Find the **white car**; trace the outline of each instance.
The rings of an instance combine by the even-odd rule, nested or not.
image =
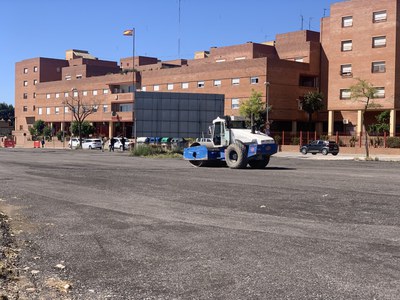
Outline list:
[[[114,149],[120,149],[122,152],[122,137],[114,137]],[[124,148],[125,150],[129,150],[131,147],[133,143],[127,138],[123,138],[125,139]],[[109,145],[110,147],[110,143],[109,141]]]
[[[72,137],[68,143],[68,147],[72,149],[76,149],[80,144],[79,142],[79,138],[75,137]],[[86,141],[84,140],[84,138],[82,142]]]
[[[102,149],[102,143],[101,139],[86,139],[82,144],[82,149]]]

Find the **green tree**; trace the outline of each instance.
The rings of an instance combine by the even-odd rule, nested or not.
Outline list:
[[[82,127],[84,122],[89,115],[96,113],[99,105],[94,98],[88,97],[87,96],[83,97],[81,94],[81,92],[76,89],[72,89],[72,93],[70,97],[66,99],[63,103],[64,104],[69,107],[69,109],[72,113],[75,120],[77,124],[78,130],[76,131],[79,138],[80,144],[80,148],[82,148],[82,143],[83,131]]]
[[[250,119],[252,131],[254,132],[256,124],[261,125],[259,124],[264,122],[264,117],[267,109],[262,101],[262,93],[258,92],[253,89],[250,98],[247,100],[242,101],[240,104],[239,111],[240,115],[241,115],[249,119]]]
[[[51,134],[51,128],[48,127],[44,121],[39,119],[40,120],[35,121],[32,127],[29,128],[29,131],[33,138],[35,138],[39,136],[45,136],[49,137]]]
[[[4,103],[0,103],[0,120],[1,120],[9,121],[13,127],[14,124],[15,116],[15,111],[13,105],[9,104],[2,102]]]
[[[369,137],[367,129],[366,131],[365,118],[365,113],[368,109],[375,108],[381,106],[373,101],[376,97],[377,90],[372,84],[365,80],[357,78],[358,82],[350,87],[351,94],[351,98],[356,101],[362,104],[361,116],[362,122],[362,132],[365,139],[365,148],[366,158],[369,159]]]
[[[390,111],[387,110],[382,112],[376,116],[375,117],[377,123],[370,125],[368,130],[371,135],[371,133],[380,134],[384,132],[389,132],[390,128],[389,124],[390,116]]]
[[[309,130],[311,129],[312,115],[316,112],[320,111],[323,107],[323,99],[324,97],[322,93],[313,91],[314,92],[309,91],[311,92],[306,93],[300,101],[302,108],[302,110],[306,112],[308,115],[308,126]]]
[[[90,124],[91,123],[87,121],[83,121],[81,125],[81,133],[82,137],[87,137],[91,134],[93,134],[95,130],[94,126]],[[77,121],[73,121],[71,125],[71,130],[72,134],[78,136],[79,134],[79,124]]]

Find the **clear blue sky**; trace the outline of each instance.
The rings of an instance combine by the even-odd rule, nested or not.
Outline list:
[[[43,57],[65,59],[65,50],[72,49],[86,50],[100,59],[116,61],[123,57],[132,56],[132,39],[122,35],[123,30],[134,27],[136,31],[136,47],[135,54],[151,56],[164,60],[193,57],[195,51],[207,50],[214,46],[225,46],[244,43],[248,41],[261,42],[274,39],[276,34],[300,30],[302,26],[301,16],[303,16],[303,29],[320,30],[320,19],[324,14],[329,15],[330,5],[341,0],[194,0],[116,0],[112,1],[98,0],[1,0],[0,36],[1,40],[0,53],[0,101],[14,105],[14,71],[15,63],[28,58]]]

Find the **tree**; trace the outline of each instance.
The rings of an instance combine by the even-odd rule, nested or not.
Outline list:
[[[38,136],[50,136],[51,134],[51,128],[48,127],[44,121],[39,119],[40,120],[35,121],[32,127],[29,128],[29,131],[32,136],[32,137],[36,138]]]
[[[267,109],[262,101],[262,93],[258,92],[253,89],[250,98],[247,100],[242,101],[240,104],[239,111],[240,115],[250,119],[252,131],[254,132],[256,123],[259,125],[264,122],[263,116],[265,115]]]
[[[82,128],[84,122],[89,115],[96,113],[99,105],[93,98],[82,97],[80,92],[76,89],[72,89],[72,95],[68,98],[62,103],[69,107],[69,109],[72,113],[75,120],[78,128],[77,132],[79,137],[80,147],[82,149],[82,140],[83,132]]]
[[[317,112],[323,108],[323,94],[319,92],[307,92],[303,97],[300,101],[300,102],[302,106],[302,110],[306,112],[308,115],[308,125],[309,131],[311,127],[312,117],[312,116],[314,112]]]
[[[377,123],[370,125],[368,130],[371,135],[371,133],[376,134],[380,134],[384,132],[389,132],[389,127],[390,111],[387,110],[382,112],[379,115],[375,116]]]
[[[13,105],[9,104],[2,102],[4,103],[0,103],[0,120],[1,120],[9,121],[13,127],[14,124],[15,114]]]
[[[95,129],[93,125],[89,124],[91,123],[87,121],[83,121],[81,127],[81,132],[82,136],[88,137],[91,134],[93,134]],[[79,126],[78,122],[74,121],[71,125],[71,131],[73,135],[79,135]]]
[[[373,99],[376,98],[377,90],[373,85],[365,80],[357,78],[358,82],[350,87],[351,97],[354,100],[359,102],[363,104],[363,107],[361,111],[362,117],[361,115],[362,123],[362,133],[365,137],[365,143],[366,159],[370,158],[369,157],[369,138],[368,133],[366,129],[364,116],[366,111],[371,108],[376,108],[381,105],[374,103]]]

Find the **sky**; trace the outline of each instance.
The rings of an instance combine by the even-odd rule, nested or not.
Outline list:
[[[275,40],[275,35],[303,29],[320,30],[320,20],[324,15],[329,16],[330,5],[340,0],[201,0],[67,0],[0,0],[2,15],[0,19],[0,101],[14,105],[14,97],[15,63],[30,58],[41,57],[65,59],[65,51],[69,49],[86,50],[99,59],[119,62],[120,58],[129,57],[133,54],[133,37],[123,36],[123,30],[135,28],[135,55],[156,57],[162,60],[171,60],[181,58],[192,59],[196,51],[208,50],[212,47],[228,46],[249,42],[261,42]]]

